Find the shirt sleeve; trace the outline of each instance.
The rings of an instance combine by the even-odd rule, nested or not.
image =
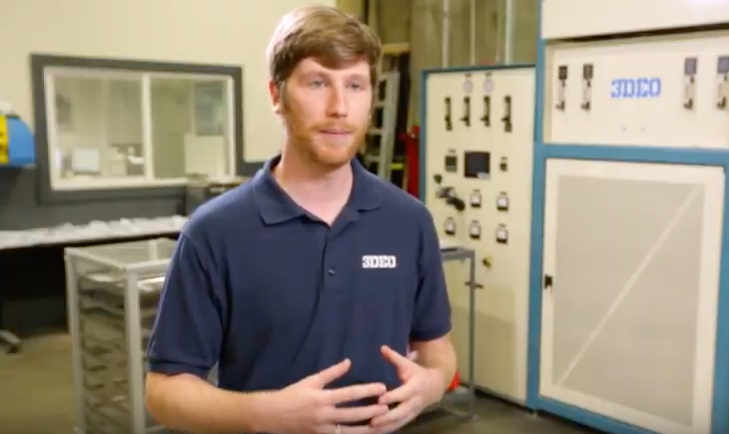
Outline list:
[[[440,249],[436,228],[430,213],[426,211],[427,215],[421,227],[421,246],[418,277],[419,281],[416,298],[413,322],[410,337],[411,341],[427,341],[436,339],[445,335],[451,330],[451,308],[449,302]]]
[[[148,369],[153,372],[171,375],[186,373],[205,378],[218,361],[223,339],[224,321],[224,300],[220,288],[216,288],[216,279],[211,271],[213,263],[194,244],[187,236],[181,234],[179,238],[168,269],[147,351],[148,355]]]

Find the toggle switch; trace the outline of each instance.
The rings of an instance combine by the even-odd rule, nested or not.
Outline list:
[[[717,102],[716,104],[719,109],[723,110],[727,108],[727,89],[729,86],[729,56],[720,56],[717,65],[718,79]]]
[[[558,67],[558,77],[557,92],[558,90],[556,108],[559,110],[564,111],[566,106],[565,99],[566,88],[566,84],[568,76],[568,68],[565,64]]]
[[[697,57],[686,58],[684,64],[684,102],[683,107],[688,110],[692,110],[694,108],[695,92],[695,79],[697,72]]]
[[[586,111],[589,111],[591,108],[592,84],[594,70],[592,64],[584,64],[583,67],[583,77],[582,100],[581,108]]]

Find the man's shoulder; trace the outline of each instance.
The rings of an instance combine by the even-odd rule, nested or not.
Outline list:
[[[256,224],[259,220],[255,218],[257,210],[254,195],[253,183],[249,181],[204,203],[193,212],[183,230],[184,235],[193,239],[216,239],[215,234],[225,234],[235,227],[239,230],[247,224]]]
[[[397,213],[401,220],[404,216],[411,224],[414,220],[420,223],[429,223],[431,216],[430,212],[422,201],[399,187],[391,183],[376,177],[377,181],[377,188],[381,189],[384,197],[383,208],[387,213]]]

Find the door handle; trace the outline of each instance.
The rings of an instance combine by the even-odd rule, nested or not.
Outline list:
[[[553,277],[550,275],[545,275],[544,278],[544,288],[545,290],[553,288]]]

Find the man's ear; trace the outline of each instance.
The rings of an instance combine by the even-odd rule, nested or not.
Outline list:
[[[272,79],[269,83],[269,92],[271,100],[274,113],[281,114],[282,108],[281,93],[276,83]]]

